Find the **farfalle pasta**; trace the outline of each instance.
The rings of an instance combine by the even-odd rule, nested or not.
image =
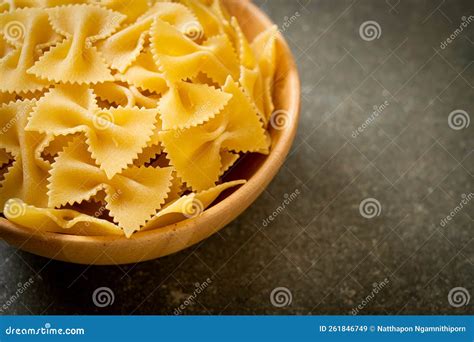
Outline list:
[[[81,0],[0,1],[0,207],[4,216],[16,224],[36,230],[65,234],[97,236],[131,236],[135,232],[153,230],[199,216],[228,190],[245,184],[246,179],[233,180],[230,172],[244,155],[251,153],[268,154],[272,147],[267,125],[274,108],[272,95],[276,64],[276,28],[263,32],[252,41],[248,40],[236,18],[229,16],[219,0],[146,1]]]

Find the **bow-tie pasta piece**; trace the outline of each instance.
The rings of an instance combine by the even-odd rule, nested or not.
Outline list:
[[[143,49],[153,21],[158,18],[172,25],[185,34],[199,34],[202,30],[197,20],[190,10],[181,4],[163,2],[159,2],[138,19],[136,22],[119,31],[98,45],[102,54],[106,59],[111,67],[123,73],[135,60]]]
[[[67,204],[79,203],[89,199],[99,192],[105,191],[106,195],[105,199],[107,203],[106,207],[114,221],[122,228],[127,236],[140,229],[160,208],[164,202],[171,187],[172,173],[172,168],[157,168],[137,167],[133,166],[116,175],[111,179],[96,165],[87,149],[88,147],[81,139],[77,139],[62,152],[60,153],[52,167],[49,180],[49,206],[57,208]]]
[[[255,106],[257,110],[259,116],[266,125],[268,121],[266,114],[265,107],[266,99],[266,92],[264,89],[264,80],[258,67],[251,69],[246,68],[243,66],[241,66],[240,78],[239,81],[246,95],[248,96]]]
[[[255,110],[248,98],[234,81],[229,77],[222,91],[233,95],[227,105],[219,115],[202,125],[177,131],[166,131],[160,132],[160,137],[171,164],[176,168],[177,173],[193,190],[200,191],[214,186],[218,179],[222,168],[221,151],[225,150],[237,152],[259,152],[268,151],[270,141]]]
[[[117,29],[125,18],[123,15],[101,7],[89,5],[73,5],[50,8],[48,12],[53,29],[67,38],[49,50],[29,69],[30,73],[42,78],[57,82],[70,83],[95,83],[109,81],[114,79],[106,63],[93,44],[97,41],[107,38]]]
[[[217,198],[220,194],[226,190],[246,183],[244,179],[235,181],[224,183],[207,190],[197,193],[193,193],[182,197],[172,202],[166,206],[146,224],[142,231],[155,229],[176,223],[187,219],[196,217],[203,213]]]
[[[85,4],[89,2],[89,0],[8,0],[6,4],[10,3],[11,10],[22,8],[40,8],[60,6],[64,5],[77,4]],[[1,2],[0,7],[1,9]]]
[[[256,59],[254,53],[250,44],[244,34],[236,18],[232,17],[230,22],[231,28],[231,32],[230,36],[231,36],[237,53],[239,57],[240,65],[246,68],[251,69],[255,68],[256,64]]]
[[[38,146],[43,142],[44,138],[41,134],[34,132],[28,132],[24,130],[29,115],[34,105],[34,100],[29,100],[20,102],[12,102],[8,104],[0,106],[0,127],[4,127],[0,132],[0,148],[8,152],[13,156],[14,160],[13,164],[9,167],[3,179],[0,183],[0,208],[3,208],[7,200],[11,198],[18,198],[28,203],[42,207],[47,207],[47,199],[46,192],[48,169],[36,159],[36,151]]]
[[[150,0],[90,0],[89,2],[108,8],[114,11],[122,13],[126,16],[125,24],[130,24],[135,22],[136,20],[150,9]]]
[[[154,131],[158,113],[156,109],[145,109],[121,107],[106,109],[100,109],[95,102],[95,96],[91,90],[84,86],[61,86],[54,89],[43,97],[38,103],[30,118],[26,129],[57,136],[85,132],[90,153],[110,179],[111,178],[131,164],[152,137]]]
[[[196,84],[184,82],[177,82],[171,86],[169,91],[161,98],[159,105],[159,110],[164,130],[193,127],[207,121],[219,113],[230,100],[232,95],[204,84]]]
[[[123,84],[118,82],[104,82],[93,85],[92,88],[98,99],[104,102],[106,102],[111,106],[134,107],[136,104],[135,97],[133,93],[130,89],[127,84]]]
[[[5,205],[5,215],[10,221],[22,226],[37,230],[56,233],[84,236],[123,236],[124,232],[116,225],[106,220],[97,218],[74,210],[65,209],[40,208],[29,205],[18,199],[9,199]]]
[[[159,94],[165,92],[168,88],[166,80],[162,72],[160,72],[158,67],[156,64],[150,51],[140,54],[134,63],[122,74],[117,74],[116,77],[121,80],[143,90],[147,90]]]
[[[180,2],[184,4],[188,7],[194,12],[202,26],[205,37],[210,37],[226,33],[225,24],[224,18],[220,18],[218,13],[211,7],[213,1],[205,2],[198,0],[180,0]],[[222,11],[219,13],[222,15]]]
[[[239,81],[246,93],[251,99],[257,108],[262,120],[267,124],[274,110],[273,98],[272,97],[275,80],[276,60],[276,40],[278,32],[277,28],[274,26],[258,35],[254,40],[251,45],[256,61],[256,66],[252,68],[247,67],[244,65],[241,66],[240,77]]]
[[[240,157],[240,155],[239,154],[224,150],[222,150],[220,154],[221,162],[221,169],[219,175],[219,177],[223,176],[225,173],[231,169]]]
[[[231,75],[235,80],[239,77],[238,60],[231,43],[226,35],[215,36],[208,39],[201,45],[197,44],[171,25],[161,20],[157,19],[152,27],[151,34],[151,44],[154,57],[158,65],[162,68],[167,79],[171,81],[178,81],[183,80],[197,76],[199,72],[205,73],[217,83],[221,85],[225,83],[227,76]]]
[[[252,41],[251,46],[254,52],[262,73],[264,77],[271,77],[275,74],[276,64],[276,41],[278,33],[278,29],[276,26],[272,26],[272,27],[261,33]]]
[[[148,164],[159,155],[161,155],[163,151],[161,145],[157,144],[158,145],[151,145],[144,148],[143,150],[133,162],[135,166],[144,166]]]
[[[0,91],[5,92],[29,92],[39,90],[48,86],[49,82],[27,72],[33,66],[37,59],[39,50],[49,46],[59,40],[60,36],[53,31],[49,23],[47,13],[40,9],[32,8],[26,8],[0,14],[0,32],[7,43],[17,48],[13,51],[6,54],[0,61],[0,74],[1,78],[0,87]]]
[[[151,138],[148,142],[147,145],[133,162],[134,166],[143,166],[148,164],[152,162],[152,160],[157,158],[157,156],[162,154],[163,150],[159,138],[159,133],[162,129],[162,124],[159,119],[155,126],[154,132]]]
[[[51,135],[47,135],[40,146],[38,146],[37,152],[42,159],[47,162],[52,163],[57,155],[71,142],[76,138],[81,136],[81,132],[69,135],[61,135],[57,136]]]

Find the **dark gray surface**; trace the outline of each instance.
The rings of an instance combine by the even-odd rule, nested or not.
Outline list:
[[[466,305],[456,308],[449,304],[448,294],[454,287],[462,287],[474,297],[474,268],[473,199],[444,228],[439,221],[460,204],[462,194],[474,193],[474,123],[462,130],[453,130],[448,124],[448,114],[461,108],[474,120],[474,22],[442,51],[440,44],[460,25],[462,16],[474,15],[473,1],[383,1],[379,0],[341,1],[272,0],[258,2],[277,24],[281,25],[298,11],[299,16],[285,32],[297,58],[303,84],[301,127],[290,157],[265,194],[238,219],[219,233],[196,247],[162,259],[135,265],[106,267],[87,267],[52,261],[15,250],[3,243],[0,248],[1,260],[0,303],[4,303],[17,291],[17,285],[33,277],[33,284],[4,311],[11,314],[170,314],[194,292],[196,283],[202,283],[209,277],[212,282],[182,311],[186,314],[347,314],[373,292],[373,284],[388,278],[388,284],[370,299],[360,314],[472,314],[474,298]],[[116,299],[111,306],[100,308],[93,304],[92,293],[101,286],[110,287]],[[366,198],[376,198],[382,207],[380,215],[370,220],[361,216],[358,205]],[[380,39],[363,41],[358,28],[367,20],[375,20],[382,29]],[[270,294],[276,287],[286,287],[292,294],[291,304],[280,308],[271,304]],[[389,106],[355,139],[350,134],[371,115],[373,105],[380,105],[388,100]],[[296,188],[301,194],[265,228],[262,223]]]

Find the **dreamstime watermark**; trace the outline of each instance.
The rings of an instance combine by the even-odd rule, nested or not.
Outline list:
[[[470,117],[469,115],[466,111],[458,109],[451,112],[448,117],[448,124],[451,129],[458,131],[469,127],[470,123]]]
[[[288,288],[284,287],[276,287],[271,291],[270,296],[270,301],[272,305],[278,308],[279,308],[291,305],[293,297],[291,292]]]
[[[449,291],[448,296],[448,301],[451,306],[457,308],[468,305],[470,301],[470,294],[466,288],[462,287],[454,287]]]
[[[115,295],[112,289],[111,289],[107,287],[99,287],[93,292],[92,296],[92,300],[95,306],[102,308],[113,305],[113,304],[115,300]]]
[[[353,131],[351,136],[355,139],[356,138],[368,128],[385,110],[390,104],[389,101],[385,100],[381,105],[375,105],[371,114],[364,122],[363,124],[359,126],[356,130]]]
[[[105,130],[109,129],[114,125],[114,121],[115,121],[114,117],[111,112],[105,111],[101,111],[93,115],[93,119],[92,119],[94,127],[98,130]]]
[[[20,40],[23,39],[26,30],[24,25],[21,22],[17,21],[9,21],[4,27],[3,32],[6,39],[12,42],[15,42]]]
[[[271,126],[272,127],[277,130],[283,130],[287,128],[291,125],[292,119],[288,111],[284,110],[278,110],[274,112],[273,112],[270,118],[269,122]]]
[[[359,211],[362,217],[369,219],[376,218],[374,217],[380,216],[382,209],[381,203],[376,199],[374,198],[368,198],[361,201],[361,202],[359,206]]]
[[[191,21],[184,25],[183,30],[184,34],[190,39],[194,41],[196,41],[202,39],[204,35],[204,32],[202,27],[200,23],[196,21]]]
[[[278,207],[274,210],[272,214],[267,217],[262,221],[262,226],[266,227],[279,215],[294,201],[296,200],[301,193],[299,189],[296,189],[295,191],[290,194],[284,194],[284,199]]]
[[[372,41],[380,38],[382,33],[382,30],[380,25],[377,21],[369,20],[371,21],[366,21],[360,25],[359,30],[359,34],[361,38],[365,41]]]
[[[368,305],[376,296],[380,291],[386,287],[389,283],[390,282],[388,278],[385,278],[384,280],[378,283],[377,282],[373,283],[371,292],[354,308],[352,309],[351,313],[352,315],[356,315]]]
[[[294,24],[301,15],[297,10],[291,17],[285,16],[284,19],[283,24],[279,27],[278,32],[283,33],[287,31],[291,26],[293,24]]]
[[[187,297],[184,301],[184,302],[174,309],[174,315],[181,315],[186,308],[187,306],[195,304],[196,299],[205,289],[209,287],[212,282],[211,278],[207,278],[203,283],[198,283],[194,284],[195,288],[192,294]]]
[[[10,199],[5,203],[4,212],[5,216],[8,218],[12,219],[17,218],[23,216],[26,212],[26,204],[22,201],[18,199],[12,198],[14,199]]]
[[[440,224],[441,227],[446,227],[453,218],[460,212],[464,209],[466,205],[468,205],[470,201],[474,198],[474,193],[470,193],[468,194],[463,194],[461,195],[462,199],[457,206],[453,208],[447,216],[441,219]]]
[[[458,28],[451,33],[448,38],[447,38],[443,41],[440,44],[440,48],[444,50],[450,44],[455,41],[457,37],[462,34],[462,33],[474,20],[474,16],[470,15],[469,17],[463,16],[461,19],[461,23]]]
[[[0,305],[0,313],[7,311],[9,307],[15,303],[20,297],[23,293],[25,293],[28,288],[34,283],[34,280],[31,276],[26,282],[17,284],[17,288],[14,294],[11,295],[1,307]]]
[[[182,212],[185,217],[189,219],[194,218],[200,215],[204,210],[204,204],[198,199],[194,197],[187,197],[189,198],[185,200],[182,205]]]
[[[15,126],[15,125],[19,119],[19,115],[17,114],[8,121],[0,130],[1,134],[6,134],[11,128]]]

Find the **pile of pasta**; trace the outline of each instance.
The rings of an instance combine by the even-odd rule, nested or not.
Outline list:
[[[0,3],[0,158],[1,172],[0,205],[6,218],[20,225],[49,232],[83,235],[125,235],[129,238],[134,232],[158,228],[199,215],[214,202],[223,191],[244,184],[245,180],[224,182],[223,177],[245,153],[269,154],[271,143],[267,128],[273,108],[272,96],[276,54],[276,28],[263,32],[249,43],[236,18],[228,16],[219,0],[183,0],[179,1],[113,0],[15,0]]]

